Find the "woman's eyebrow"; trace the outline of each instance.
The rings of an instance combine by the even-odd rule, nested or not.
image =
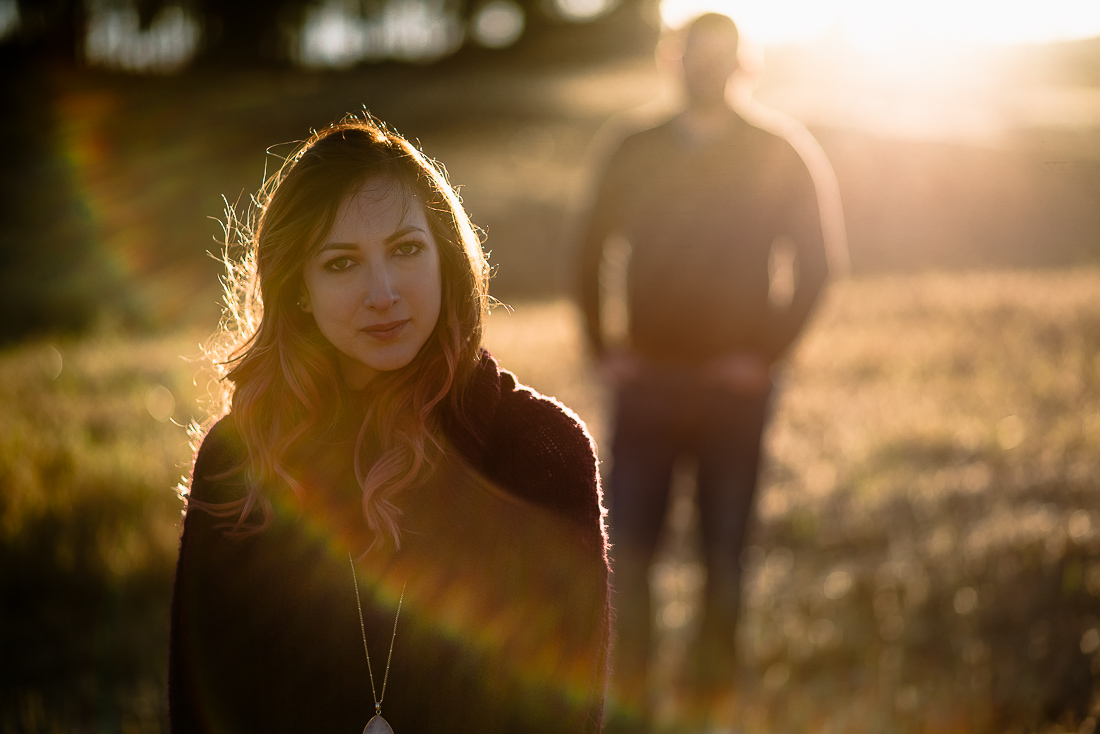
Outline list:
[[[427,234],[423,229],[415,225],[409,225],[399,229],[385,239],[385,243],[388,244],[413,232],[418,232],[423,234]]]
[[[319,253],[327,251],[339,250],[344,251],[357,250],[358,248],[356,244],[345,242],[338,242],[335,241],[331,242],[326,242],[315,251]]]
[[[358,244],[347,242],[331,241],[323,244],[317,249],[317,253],[335,250],[345,251],[358,249]],[[427,234],[423,228],[413,225],[409,225],[399,229],[385,239],[384,243],[389,244],[411,233],[417,232],[423,234]]]

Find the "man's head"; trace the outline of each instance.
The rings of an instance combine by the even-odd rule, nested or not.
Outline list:
[[[739,33],[735,24],[726,14],[708,13],[697,17],[688,27],[684,33],[682,57],[682,69],[684,86],[690,105],[714,105],[724,103],[726,86],[731,76],[738,66],[738,47]]]

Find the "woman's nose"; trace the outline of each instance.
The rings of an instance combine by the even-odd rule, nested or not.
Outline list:
[[[393,275],[384,267],[372,269],[365,296],[365,304],[370,308],[381,311],[387,310],[395,305],[399,299],[399,295]]]

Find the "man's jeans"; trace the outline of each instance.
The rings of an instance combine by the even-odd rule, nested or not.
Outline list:
[[[740,600],[741,570],[739,562],[756,487],[762,433],[767,416],[770,391],[744,395],[702,377],[696,368],[653,366],[619,391],[613,445],[613,466],[608,486],[609,529],[612,546],[616,637],[613,650],[612,701],[627,714],[646,717],[646,671],[652,654],[651,635],[652,615],[648,574],[663,529],[675,460],[686,455],[698,460],[697,498],[707,579],[699,634],[688,654],[689,682],[702,696],[732,689],[734,680],[734,643]]]

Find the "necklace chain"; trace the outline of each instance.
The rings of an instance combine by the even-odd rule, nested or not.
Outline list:
[[[358,610],[364,649],[368,668],[368,672],[375,704],[375,714],[379,715],[386,688],[396,633],[396,629],[402,606],[405,589],[405,585],[403,585],[395,617],[391,640],[385,668],[381,696],[377,694],[373,677],[373,673],[370,661],[362,610],[354,562],[349,551],[349,562],[351,566]]]

